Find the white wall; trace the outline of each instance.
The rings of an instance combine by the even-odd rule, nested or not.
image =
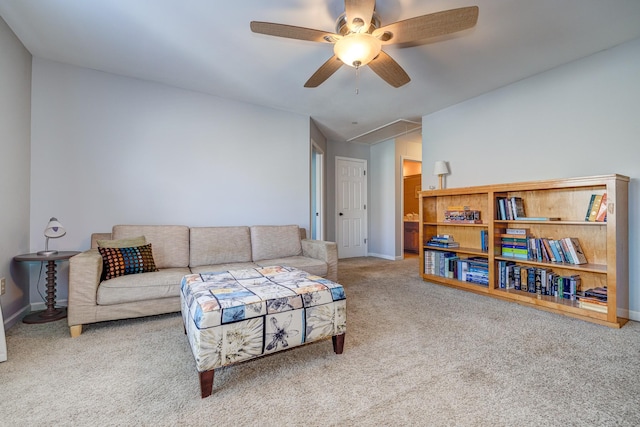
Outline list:
[[[310,117],[245,104],[158,84],[67,65],[36,58],[33,65],[31,197],[31,250],[36,251],[44,246],[42,231],[50,216],[56,216],[67,229],[67,236],[50,241],[50,249],[83,250],[89,248],[91,232],[110,231],[113,224],[180,224],[194,226],[219,225],[294,224],[309,228],[309,187]],[[59,275],[58,300],[67,299],[66,262]],[[31,303],[41,301],[31,284]]]
[[[395,140],[389,140],[371,146],[371,160],[369,164],[369,182],[371,187],[368,206],[369,222],[369,232],[368,249],[369,255],[389,259],[396,259],[396,224],[397,220],[396,213],[397,208],[396,177],[397,173],[395,159],[396,155]]]
[[[447,178],[447,187],[453,187],[617,173],[631,177],[629,200],[630,318],[640,321],[640,222],[637,215],[640,210],[640,142],[640,120],[639,116],[640,94],[640,38],[636,40],[511,85],[433,114],[423,117],[423,164],[427,171],[436,160],[450,161],[451,174]],[[423,173],[423,188],[430,184],[430,175]]]
[[[0,277],[6,278],[6,293],[0,297],[0,301],[5,323],[9,326],[19,318],[20,311],[28,303],[27,276],[12,262],[13,256],[29,252],[29,214],[30,150],[29,146],[30,130],[31,69],[32,65],[31,55],[0,17],[0,201],[0,225]]]

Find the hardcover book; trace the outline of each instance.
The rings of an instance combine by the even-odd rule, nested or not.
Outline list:
[[[602,201],[603,195],[596,195],[594,199],[593,203],[591,207],[591,210],[588,221],[593,222],[595,222]]]
[[[601,202],[595,221],[598,222],[606,222],[607,212],[607,195],[605,192],[602,197]]]

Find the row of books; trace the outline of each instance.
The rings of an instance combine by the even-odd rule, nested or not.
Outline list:
[[[426,245],[429,246],[443,248],[456,248],[460,246],[458,242],[455,242],[453,235],[448,235],[439,235],[433,236],[427,241]]]
[[[460,258],[455,252],[435,251],[425,250],[424,257],[425,266],[424,270],[426,275],[427,274],[456,279],[462,281],[488,286],[488,259],[483,257],[476,257]]]
[[[592,194],[587,211],[585,217],[585,221],[594,222],[606,222],[607,212],[607,194],[605,193],[601,195],[597,194]]]
[[[577,298],[579,307],[596,311],[603,313],[608,313],[607,300],[607,287],[595,287],[587,290],[583,292],[579,292]]]
[[[573,264],[585,264],[588,262],[585,255],[578,238],[572,237],[567,237],[558,239],[542,238],[537,238],[527,235],[506,233],[501,235],[501,256],[525,260],[532,260],[540,262],[553,262]]]
[[[460,247],[460,243],[455,241],[453,236],[444,234],[445,235],[439,235],[433,236],[427,241],[425,245],[428,246],[442,248],[456,248]],[[489,239],[488,238],[488,230],[484,229],[480,231],[480,240],[481,250],[484,252],[488,252]]]
[[[558,217],[527,217],[525,213],[524,199],[516,196],[510,197],[497,197],[496,200],[497,204],[496,208],[498,220],[517,220],[540,221],[557,221],[561,219]]]
[[[541,295],[553,296],[562,299],[576,300],[581,288],[581,279],[579,275],[562,276],[554,272],[549,268],[544,268],[520,265],[512,261],[498,261],[498,286],[502,289],[512,289],[524,291]]]
[[[451,207],[444,212],[444,222],[459,223],[482,223],[481,218],[481,211],[469,209],[467,206],[465,209],[451,209]]]

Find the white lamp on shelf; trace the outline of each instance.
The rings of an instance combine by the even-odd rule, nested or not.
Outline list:
[[[66,233],[66,231],[59,221],[55,217],[51,217],[44,231],[44,234],[46,238],[45,243],[45,250],[37,252],[38,255],[43,255],[47,256],[56,254],[59,252],[56,250],[48,250],[48,242],[50,238],[56,238],[64,236]]]
[[[449,174],[449,169],[446,161],[436,161],[434,168],[433,175],[437,175],[439,178],[439,189],[443,189],[444,188],[443,183],[443,179],[444,175]]]

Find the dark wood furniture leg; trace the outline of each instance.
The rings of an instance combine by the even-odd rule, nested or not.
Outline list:
[[[30,314],[24,317],[23,321],[24,323],[33,324],[43,323],[60,320],[67,317],[67,308],[55,308],[56,298],[56,260],[49,260],[47,263],[47,285],[46,310]]]
[[[201,398],[206,398],[212,394],[212,390],[214,379],[214,369],[208,371],[200,372],[199,373],[201,392]]]
[[[335,353],[338,354],[342,354],[344,345],[345,334],[343,332],[343,334],[332,336],[333,348]]]

